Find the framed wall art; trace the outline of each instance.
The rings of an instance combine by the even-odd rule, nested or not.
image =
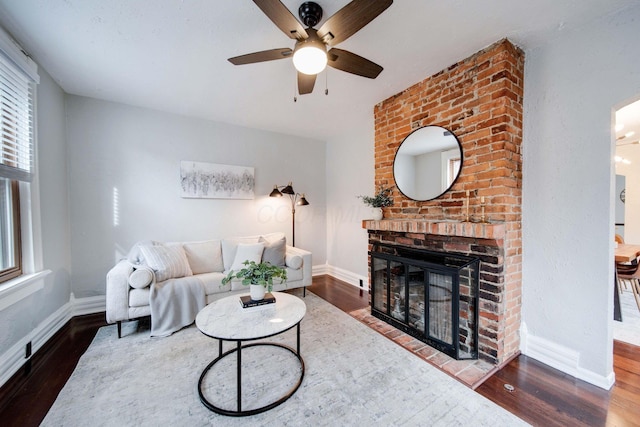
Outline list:
[[[254,199],[254,189],[255,185],[254,168],[252,167],[228,165],[188,161],[180,161],[180,175],[181,197],[186,198],[243,199]]]

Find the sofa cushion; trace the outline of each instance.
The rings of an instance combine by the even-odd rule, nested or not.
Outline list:
[[[226,275],[218,271],[209,273],[200,274],[196,276],[201,282],[205,290],[205,294],[208,295],[227,292],[231,290],[231,284],[222,285],[222,280]]]
[[[184,243],[183,247],[193,274],[197,274],[213,272],[220,272],[224,271],[221,248],[221,244],[220,240],[208,240],[210,241],[192,242]]]
[[[251,244],[243,243],[239,243],[236,252],[234,260],[230,270],[236,271],[236,272],[246,267],[243,263],[247,261],[253,261],[257,263],[261,261],[264,249],[264,243],[255,243]]]
[[[238,244],[242,243],[249,244],[254,243],[258,243],[260,236],[252,236],[250,237],[237,237],[227,238],[223,239],[221,243],[224,268],[225,272],[226,271],[230,270],[234,262]]]
[[[129,275],[128,280],[129,285],[133,288],[140,289],[145,288],[150,285],[153,279],[153,269],[146,267],[142,266],[136,269]]]
[[[269,240],[262,235],[258,241],[265,244],[264,251],[262,257],[262,262],[267,262],[273,265],[278,266],[285,266],[286,240],[284,236],[272,241]]]
[[[150,287],[142,289],[131,289],[129,293],[129,307],[140,307],[149,306]]]
[[[178,278],[193,275],[184,250],[180,245],[172,246],[152,246],[142,245],[140,249],[145,259],[147,265],[153,269],[155,273],[157,283],[171,278]]]

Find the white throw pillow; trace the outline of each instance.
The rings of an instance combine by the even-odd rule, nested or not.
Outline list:
[[[246,267],[243,263],[246,261],[253,261],[259,263],[261,260],[264,248],[264,244],[260,243],[250,244],[240,243],[237,247],[236,254],[232,265],[230,269],[236,272]]]
[[[141,267],[136,269],[129,275],[128,282],[131,287],[137,289],[141,289],[145,288],[150,285],[153,279],[153,270],[145,267]]]
[[[172,278],[178,278],[186,276],[191,276],[192,274],[186,255],[182,246],[145,246],[139,247],[142,253],[148,266],[154,270],[157,283]]]
[[[145,241],[140,241],[135,244],[130,250],[127,256],[127,259],[130,263],[138,265],[142,264],[143,266],[145,263],[144,257],[142,254],[140,248],[142,246],[149,246],[162,245],[162,243],[150,240]]]
[[[224,270],[226,271],[230,270],[234,262],[238,244],[243,243],[248,244],[255,243],[259,243],[259,236],[253,236],[249,237],[237,237],[227,238],[223,239],[221,243],[222,249],[222,254],[224,266]]]
[[[220,240],[211,240],[209,241],[184,243],[183,247],[193,274],[198,274],[214,272],[220,272],[224,271]]]
[[[260,238],[260,242],[264,243],[265,245],[264,251],[262,257],[262,262],[267,262],[273,265],[278,266],[285,266],[286,242],[285,236],[283,236],[276,240],[269,240],[262,236]]]

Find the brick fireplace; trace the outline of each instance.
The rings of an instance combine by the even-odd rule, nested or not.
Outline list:
[[[382,102],[375,107],[375,186],[394,187],[393,164],[395,153],[405,137],[417,128],[429,125],[444,126],[456,135],[463,148],[463,165],[460,176],[451,189],[435,200],[421,202],[408,199],[398,191],[394,191],[394,205],[384,209],[384,219],[379,221],[365,220],[362,225],[369,233],[369,250],[377,243],[399,244],[414,248],[449,252],[480,258],[479,357],[499,366],[518,353],[521,301],[521,191],[522,176],[521,159],[524,53],[505,39],[494,44]],[[490,223],[465,222],[467,193],[469,196],[469,212],[472,220],[479,220],[482,210]]]

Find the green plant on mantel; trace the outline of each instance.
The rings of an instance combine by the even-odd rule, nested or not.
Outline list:
[[[380,186],[378,191],[375,196],[357,196],[361,198],[364,204],[374,208],[379,208],[391,206],[393,205],[393,199],[391,196],[393,191],[393,187],[385,188],[382,186]]]
[[[243,263],[246,267],[236,272],[233,270],[229,271],[226,277],[222,279],[222,286],[234,279],[242,279],[242,285],[261,285],[267,288],[268,292],[272,291],[274,278],[280,278],[283,284],[287,279],[287,274],[286,269],[267,262],[256,263],[255,261],[244,261]]]

